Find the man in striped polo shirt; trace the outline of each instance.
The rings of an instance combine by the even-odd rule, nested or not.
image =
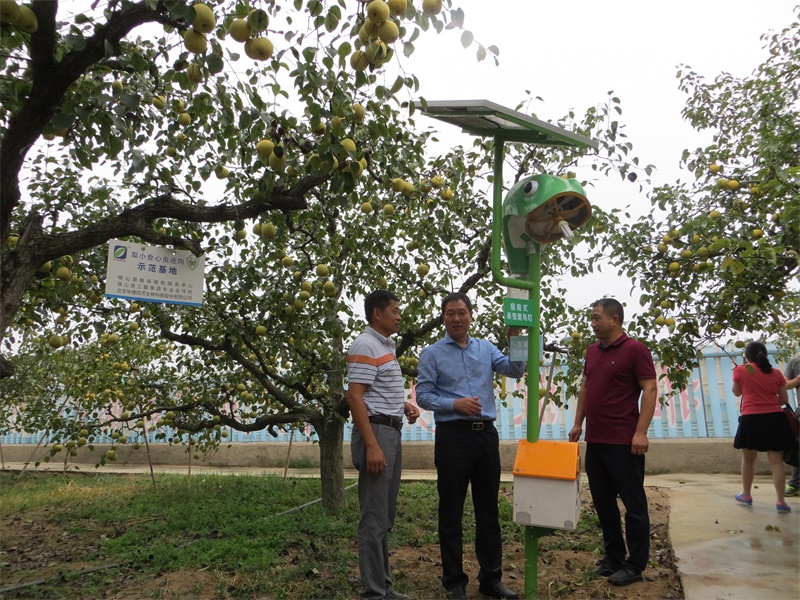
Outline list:
[[[388,291],[378,290],[365,297],[365,313],[369,326],[354,341],[348,352],[348,403],[355,427],[351,443],[352,461],[359,473],[358,485],[361,514],[358,530],[358,545],[359,565],[362,582],[361,599],[390,599],[399,600],[406,597],[392,588],[388,562],[388,534],[394,523],[402,467],[401,434],[404,413],[410,423],[414,423],[419,415],[418,407],[405,401],[403,376],[395,354],[395,342],[388,337],[399,331],[400,314],[398,297]]]

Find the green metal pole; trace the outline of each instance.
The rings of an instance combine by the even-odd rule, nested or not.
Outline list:
[[[540,336],[541,268],[541,245],[531,242],[528,247],[529,257],[529,276],[528,281],[533,285],[529,289],[529,298],[532,302],[533,320],[528,332],[528,346],[527,399],[527,441],[533,443],[539,441],[539,374]]]
[[[533,321],[528,334],[527,412],[527,442],[536,442],[539,438],[539,357],[541,254],[541,247],[533,243],[529,249],[529,275],[527,280],[504,277],[501,264],[502,230],[502,215],[504,138],[498,134],[494,138],[494,155],[493,166],[494,176],[493,199],[492,258],[492,278],[499,284],[529,291],[529,297],[533,302]],[[537,597],[538,575],[538,542],[540,537],[549,533],[549,529],[533,526],[525,526],[525,595],[528,599]]]
[[[501,259],[502,237],[502,217],[503,185],[504,139],[502,135],[497,134],[494,138],[493,177],[494,175],[493,196],[492,258],[491,264],[494,281],[504,286],[522,289],[533,290],[536,285],[533,281],[529,281],[507,277],[503,273]]]
[[[533,321],[528,333],[528,370],[526,383],[527,393],[527,442],[532,443],[539,441],[539,376],[540,332],[541,272],[541,248],[538,244],[532,243],[528,247],[529,255],[529,274],[528,281],[533,285],[529,289],[529,297],[533,305]],[[536,598],[538,583],[538,542],[543,533],[541,528],[526,525],[525,532],[525,598]]]

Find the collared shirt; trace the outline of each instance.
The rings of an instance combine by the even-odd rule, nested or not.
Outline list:
[[[385,415],[402,417],[404,413],[405,392],[402,371],[396,359],[396,349],[394,341],[382,335],[372,328],[368,327],[355,339],[348,352],[347,361],[349,382],[367,385],[364,397],[368,415]]]
[[[434,411],[436,422],[444,422],[458,420],[496,420],[496,404],[493,380],[493,371],[517,379],[524,374],[525,362],[513,362],[490,342],[468,336],[466,348],[462,348],[447,333],[445,337],[423,350],[420,355],[416,388],[417,403],[425,409]],[[466,397],[477,397],[482,406],[481,416],[470,419],[454,410],[454,400]]]
[[[623,333],[619,338],[606,347],[600,342],[592,343],[587,350],[584,371],[586,379],[587,391],[585,403],[586,433],[585,438],[586,442],[613,444],[630,444],[638,423],[639,413],[639,400],[642,390],[638,380],[657,378],[651,352],[645,345]]]

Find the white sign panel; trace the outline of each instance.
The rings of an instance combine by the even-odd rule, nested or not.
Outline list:
[[[509,340],[509,357],[511,361],[518,362],[526,362],[528,358],[528,336],[512,336]]]
[[[528,359],[528,344],[529,336],[525,335],[526,336],[512,336],[509,340],[509,359],[516,362],[526,362]],[[543,354],[543,337],[540,336],[539,355],[541,361]]]
[[[109,243],[106,282],[106,296],[136,300],[175,304],[201,306],[203,301],[204,283],[204,257],[197,257],[189,251],[164,248],[133,243],[112,239]]]

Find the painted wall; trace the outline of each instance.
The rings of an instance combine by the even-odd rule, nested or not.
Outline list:
[[[733,358],[741,365],[741,350],[731,348],[726,351],[706,349],[699,367],[694,370],[687,390],[675,393],[667,377],[659,379],[659,392],[670,399],[666,404],[657,406],[649,431],[651,440],[727,438],[735,436],[739,411],[739,400],[731,393],[732,382]],[[497,389],[498,415],[496,425],[501,439],[512,441],[527,438],[527,422],[524,380],[509,380],[505,382],[505,400],[500,399],[501,389]],[[550,402],[544,410],[539,439],[565,440],[574,420],[574,400],[561,397],[562,408]],[[282,430],[276,439],[265,431],[246,433],[230,430],[229,442],[279,442],[315,440],[316,436],[309,426],[302,429]],[[433,441],[435,430],[433,413],[424,411],[415,425],[406,424],[403,431],[403,441]],[[0,436],[1,444],[37,444],[42,436],[38,433],[18,432]],[[546,385],[549,363],[542,368],[542,386]],[[352,424],[345,427],[345,441],[350,442]],[[790,391],[790,401],[797,407],[797,390]],[[96,443],[111,443],[110,439],[102,437]],[[415,401],[413,387],[409,392],[409,400]],[[778,361],[777,365],[783,372],[785,364]],[[666,372],[657,364],[657,372],[661,374]],[[151,433],[150,442],[159,443],[155,439]]]

